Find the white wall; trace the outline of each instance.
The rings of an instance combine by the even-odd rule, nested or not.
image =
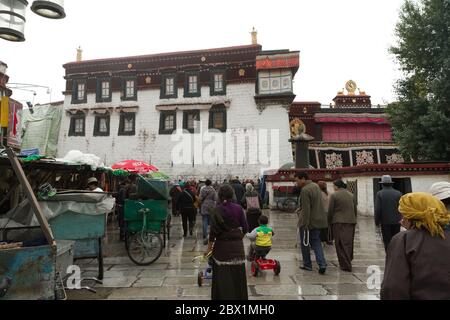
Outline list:
[[[370,176],[366,177],[347,177],[343,180],[357,180],[358,188],[358,211],[361,215],[370,216],[374,216],[374,205],[373,182],[373,178],[380,178],[380,176]],[[446,181],[450,182],[450,175],[429,175],[425,174],[423,175],[413,176],[409,176],[411,179],[411,184],[412,192],[428,192],[432,184],[436,182],[442,181]],[[393,176],[393,178],[408,178],[408,176]]]
[[[237,175],[241,177],[255,177],[259,175],[261,167],[267,167],[267,165],[254,164],[212,165],[197,164],[193,167],[191,163],[184,165],[171,166],[173,147],[178,143],[171,140],[171,135],[158,135],[160,113],[155,107],[159,104],[176,103],[209,102],[218,98],[209,96],[209,87],[205,86],[202,90],[202,98],[183,98],[183,89],[179,88],[178,99],[160,99],[160,90],[144,90],[138,91],[138,101],[120,101],[120,92],[113,92],[111,103],[95,103],[95,94],[88,95],[86,104],[71,105],[71,96],[66,96],[64,105],[64,109],[103,107],[136,106],[140,107],[136,116],[136,136],[118,136],[119,114],[116,110],[111,114],[110,125],[110,137],[93,137],[94,121],[94,114],[90,111],[86,118],[86,137],[68,137],[70,118],[66,112],[63,116],[58,147],[58,157],[62,157],[70,150],[79,150],[83,152],[97,154],[108,166],[123,159],[136,159],[151,162],[163,171],[175,178],[180,176],[201,178],[206,177],[221,180],[230,175]],[[279,163],[270,163],[270,166],[277,166],[292,161],[291,144],[287,141],[290,138],[288,112],[280,106],[270,106],[260,114],[254,101],[255,89],[255,83],[233,84],[227,85],[227,95],[221,98],[231,101],[230,106],[227,110],[227,128],[232,130],[235,136],[241,136],[245,134],[245,130],[274,129],[279,129]],[[207,132],[208,126],[209,114],[206,110],[201,112],[202,129]],[[246,147],[246,152],[256,153],[257,144],[253,140]],[[177,128],[182,128],[182,111],[177,111]],[[199,151],[194,154],[198,163]]]
[[[380,176],[356,176],[354,177],[345,177],[343,181],[352,181],[357,180],[358,192],[358,214],[365,216],[374,216],[374,196],[373,179],[382,177]],[[412,192],[428,192],[433,183],[441,181],[446,181],[450,182],[450,174],[442,175],[425,175],[409,176],[411,179]],[[274,208],[276,205],[274,202],[274,197],[273,186],[293,186],[293,182],[267,182],[267,190],[269,193],[270,206]],[[334,191],[332,182],[327,182],[327,187],[329,194],[333,193]],[[393,178],[408,178],[408,176],[393,176]]]

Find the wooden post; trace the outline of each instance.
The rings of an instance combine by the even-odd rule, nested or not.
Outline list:
[[[47,240],[49,245],[52,246],[52,250],[56,250],[56,243],[54,237],[47,221],[41,210],[41,209],[30,185],[26,177],[21,165],[12,149],[10,147],[6,147],[7,155],[15,172],[18,179],[24,190],[36,217]]]

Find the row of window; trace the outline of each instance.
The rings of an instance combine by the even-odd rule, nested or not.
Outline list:
[[[177,98],[178,94],[177,79],[177,74],[164,74],[162,78],[161,91],[160,98]],[[186,78],[184,92],[184,97],[201,97],[201,92],[199,82],[199,72],[192,72],[190,73],[186,73]],[[110,102],[112,97],[111,82],[111,78],[97,78],[96,102]],[[211,73],[210,92],[211,95],[226,95],[225,72],[224,71]],[[137,100],[137,79],[135,78],[122,78],[122,100]],[[86,80],[82,79],[73,81],[72,102],[73,104],[80,103],[86,103],[87,101]]]
[[[226,131],[227,123],[227,118],[225,106],[217,106],[210,109],[209,114],[209,129],[215,129],[224,132]],[[171,134],[177,130],[177,115],[176,111],[160,111],[160,117],[159,134]],[[136,113],[124,113],[120,113],[118,136],[124,136],[135,135],[135,131]],[[83,112],[78,114],[72,115],[70,121],[69,136],[85,136],[86,132],[86,116]],[[110,114],[96,114],[95,116],[93,136],[110,136]],[[200,110],[183,111],[183,129],[191,133],[196,131],[196,124],[200,119]]]

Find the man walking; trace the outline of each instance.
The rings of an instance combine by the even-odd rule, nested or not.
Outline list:
[[[402,193],[392,187],[393,183],[391,176],[385,174],[381,179],[382,190],[381,190],[376,194],[375,209],[375,223],[377,227],[381,225],[381,231],[385,249],[386,251],[393,236],[400,232],[400,223],[401,217],[398,210],[399,203]]]
[[[310,253],[311,247],[314,252],[319,268],[319,273],[324,274],[326,270],[327,264],[325,259],[320,237],[320,230],[328,227],[327,219],[327,215],[322,198],[321,190],[317,184],[310,181],[306,172],[300,172],[295,175],[296,185],[301,188],[300,197],[299,223],[301,252],[303,259],[303,264],[300,268],[308,271],[312,271],[312,265]]]

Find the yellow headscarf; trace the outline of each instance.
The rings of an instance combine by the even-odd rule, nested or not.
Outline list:
[[[401,197],[398,210],[403,216],[405,218],[412,221],[417,228],[424,228],[428,230],[432,236],[438,235],[445,239],[443,227],[450,223],[450,212],[448,212],[444,204],[437,198],[428,193],[418,192],[407,194]]]

